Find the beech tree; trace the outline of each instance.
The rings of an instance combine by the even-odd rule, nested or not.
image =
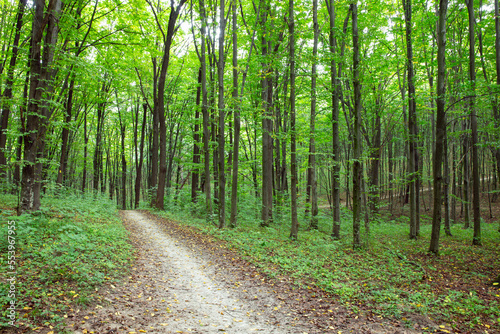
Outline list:
[[[53,99],[54,85],[54,79],[57,69],[53,63],[58,35],[58,19],[61,13],[61,0],[51,1],[50,6],[46,6],[45,0],[35,0],[32,24],[30,62],[30,79],[25,131],[24,136],[24,157],[25,163],[22,171],[20,212],[40,210],[40,202],[42,174],[42,164],[40,160],[44,157],[45,138],[51,115],[55,112],[48,102]]]
[[[444,139],[446,135],[445,109],[446,87],[445,79],[446,71],[446,19],[448,4],[448,0],[440,0],[439,5],[439,13],[437,33],[437,43],[438,49],[437,56],[438,66],[436,103],[437,107],[436,116],[436,140],[433,159],[433,204],[432,231],[429,251],[438,255],[439,249],[439,241],[441,221],[441,208],[442,174],[443,149]]]

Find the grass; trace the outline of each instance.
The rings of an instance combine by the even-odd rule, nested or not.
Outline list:
[[[296,283],[305,287],[314,285],[336,296],[339,301],[354,311],[370,312],[376,315],[399,319],[411,326],[411,314],[421,314],[429,316],[438,324],[443,323],[450,328],[464,330],[470,328],[477,330],[500,329],[500,291],[498,286],[491,286],[492,280],[497,278],[500,266],[497,224],[482,224],[482,247],[472,246],[472,229],[465,230],[458,224],[452,226],[453,237],[447,237],[442,231],[440,257],[428,255],[431,225],[423,224],[419,240],[408,240],[409,227],[406,217],[400,217],[394,220],[382,219],[370,223],[370,235],[363,234],[364,248],[352,250],[352,219],[349,212],[342,212],[341,240],[330,239],[331,217],[319,216],[319,230],[309,230],[304,216],[300,222],[302,227],[298,241],[291,241],[288,237],[290,228],[287,209],[283,208],[276,216],[273,224],[267,228],[259,227],[259,205],[243,195],[240,204],[239,224],[237,228],[220,230],[213,224],[207,223],[203,215],[203,199],[194,204],[182,200],[182,193],[180,201],[168,206],[169,211],[155,213],[185,224],[195,226],[203,232],[226,241],[245,257],[271,276],[285,274],[294,278]]]
[[[16,202],[15,197],[8,195],[0,195],[0,254],[0,275],[12,277],[7,261],[8,241],[7,243],[8,222],[13,221],[16,227],[15,242],[15,250],[16,254],[15,265],[17,271],[15,288],[17,316],[16,324],[26,330],[42,327],[47,327],[60,330],[63,325],[65,316],[75,308],[84,306],[93,300],[95,289],[106,280],[112,280],[123,274],[131,258],[131,248],[128,242],[128,235],[118,216],[115,204],[102,196],[87,195],[82,196],[63,190],[58,196],[46,195],[42,201],[42,210],[33,213],[16,216],[13,208]],[[0,303],[2,315],[0,322],[0,327],[9,327],[7,315],[7,306],[10,301],[7,293],[11,285],[3,279],[0,283]]]

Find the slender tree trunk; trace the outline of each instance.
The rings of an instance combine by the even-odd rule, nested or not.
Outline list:
[[[234,106],[233,110],[234,122],[234,134],[232,171],[231,198],[230,227],[236,227],[237,221],[237,210],[238,188],[239,151],[240,133],[240,99],[238,93],[238,48],[237,41],[238,43],[237,33],[238,29],[237,14],[237,1],[233,1],[232,8],[232,40],[233,46],[232,50],[233,82],[233,87],[232,94]]]
[[[314,32],[313,55],[313,59],[311,79],[311,99],[310,122],[310,132],[309,155],[308,182],[308,193],[310,197],[311,217],[310,226],[313,230],[318,228],[318,201],[317,192],[316,159],[315,127],[316,107],[316,102],[317,94],[316,90],[317,72],[317,55],[319,32],[317,9],[318,5],[317,0],[313,0],[313,22]]]
[[[436,102],[437,106],[436,119],[436,142],[434,150],[433,163],[433,213],[432,228],[429,252],[436,254],[439,252],[439,240],[441,221],[441,207],[442,177],[443,146],[446,133],[445,106],[446,80],[446,20],[448,0],[440,0],[439,5],[439,13],[437,34],[438,54],[437,58],[438,64],[437,89],[437,95]]]
[[[176,7],[172,1],[170,7],[171,5],[166,36],[163,34],[164,50],[158,83],[158,106],[160,145],[160,149],[159,162],[160,166],[158,176],[158,184],[155,207],[158,209],[164,209],[164,198],[167,172],[166,149],[166,136],[165,103],[165,84],[170,58],[170,50],[173,38],[178,28],[176,22],[180,14],[182,7],[187,0],[180,0],[178,5]]]
[[[263,110],[262,127],[262,209],[261,226],[269,226],[273,219],[273,189],[272,176],[273,140],[272,136],[273,132],[273,127],[272,112],[270,102],[273,96],[269,96],[271,83],[271,78],[272,72],[270,68],[268,57],[268,40],[266,36],[270,33],[267,28],[265,28],[269,11],[269,4],[266,2],[261,24],[265,27],[261,39],[263,64],[262,62],[262,77],[261,82]]]
[[[103,145],[102,140],[104,130],[105,102],[98,104],[97,109],[97,122],[96,131],[94,156],[93,161],[93,190],[98,192],[100,181],[103,183],[104,178],[102,174],[103,149],[102,147]],[[107,98],[109,86],[107,86],[105,82],[102,86],[102,90]]]
[[[158,95],[158,74],[156,58],[153,58],[153,105],[152,132],[151,149],[150,154],[151,158],[151,162],[150,185],[149,183],[151,206],[154,207],[155,205],[156,198],[154,195],[156,191],[157,184],[158,178],[158,153],[159,125],[159,118]]]
[[[332,55],[330,66],[331,89],[332,111],[332,156],[333,160],[332,175],[332,198],[333,220],[332,237],[336,239],[340,239],[340,153],[339,130],[339,99],[341,86],[337,74],[337,67],[335,57],[337,53],[337,46],[335,34],[335,0],[330,0],[328,8],[329,16],[329,48]],[[341,67],[339,64],[339,76]],[[348,20],[349,16],[348,14],[346,21]]]
[[[88,144],[87,123],[87,106],[85,106],[84,115],[84,151],[83,162],[82,183],[81,187],[82,193],[84,193],[86,188],[87,172],[87,164]]]
[[[14,82],[14,72],[17,60],[19,48],[19,43],[22,25],[23,17],[27,0],[19,0],[18,11],[17,10],[15,33],[12,48],[12,54],[7,72],[7,79],[5,83],[5,87],[1,101],[2,101],[1,106],[2,111],[0,119],[0,179],[5,176],[5,174],[7,167],[7,162],[5,154],[5,151],[7,139],[6,133],[8,126],[9,117],[11,109],[10,105],[13,94],[12,91],[13,91],[12,87]]]
[[[448,140],[447,136],[444,137],[443,152],[443,156],[444,162],[443,166],[444,170],[443,184],[444,204],[444,211],[445,215],[444,226],[446,236],[451,236],[450,217],[450,207],[449,184],[450,179],[449,174],[449,169],[448,146]],[[446,118],[445,121],[446,123]]]
[[[73,77],[70,82],[67,100],[66,105],[65,125],[62,130],[62,137],[61,154],[60,158],[58,174],[57,175],[56,184],[62,185],[62,184],[66,177],[67,162],[68,158],[67,157],[69,149],[68,147],[69,133],[69,129],[72,116],[73,95],[74,89],[74,85],[75,81]]]
[[[378,87],[376,102],[376,110],[375,121],[373,125],[373,129],[374,133],[371,142],[371,150],[370,155],[371,159],[370,178],[369,190],[368,188],[369,196],[367,205],[369,206],[369,211],[372,218],[376,217],[378,214],[380,191],[380,182],[379,177],[381,154],[381,137],[382,131],[381,124],[382,92],[383,88],[381,82]],[[369,219],[365,220],[369,222]]]
[[[53,90],[53,81],[55,72],[52,65],[58,34],[57,22],[61,9],[61,1],[57,0],[51,2],[47,9],[44,0],[34,0],[34,7],[32,25],[30,69],[31,75],[26,124],[26,132],[24,138],[24,158],[26,162],[23,167],[21,196],[20,213],[39,210],[40,206],[41,172],[42,167],[40,160],[43,156],[45,144],[45,136],[49,120],[52,113],[46,100],[52,96]]]
[[[144,156],[145,129],[147,124],[147,105],[145,102],[143,105],[143,118],[141,130],[141,134],[139,150],[139,159],[136,172],[135,187],[134,186],[135,196],[134,207],[137,209],[139,206],[142,177],[142,171]],[[138,124],[139,117],[137,117],[137,122]],[[139,113],[139,107],[138,110]]]
[[[126,210],[126,182],[127,166],[125,154],[125,142],[126,128],[124,123],[120,124],[121,140],[121,161],[122,165],[121,172],[122,179],[121,190],[121,204],[122,210]]]
[[[410,239],[416,239],[417,235],[416,210],[417,212],[416,191],[416,163],[415,159],[417,138],[416,137],[416,116],[415,83],[413,63],[412,32],[412,7],[411,0],[403,0],[403,4],[405,12],[406,33],[407,55],[408,94],[409,100],[408,126],[409,132],[409,138],[408,142],[409,150],[409,162],[408,171],[409,175],[408,179],[410,191]]]
[[[200,141],[199,128],[199,118],[200,114],[199,109],[201,101],[201,67],[198,72],[198,84],[196,96],[196,106],[194,123],[193,146],[193,165],[194,165],[191,176],[192,176],[191,185],[191,201],[196,202],[199,183],[200,168],[198,166],[200,162],[200,150],[199,145]]]
[[[389,209],[392,216],[393,213],[393,186],[394,188],[393,179],[393,144],[392,135],[388,135],[390,136],[388,140],[388,149],[387,147],[388,153],[388,176],[389,198]]]
[[[495,49],[496,53],[495,54],[496,76],[497,77],[496,82],[497,86],[500,86],[500,17],[499,2],[498,0],[494,0],[495,10]],[[494,148],[494,153],[496,161],[496,170],[497,190],[500,186],[500,147]],[[496,129],[500,129],[500,107],[499,102],[497,97],[494,102],[496,108],[493,108],[494,112],[495,125]]]
[[[359,77],[359,68],[360,64],[359,57],[358,12],[357,3],[355,3],[350,5],[352,9],[352,23],[353,45],[353,78],[354,100],[354,131],[353,140],[354,144],[353,157],[354,161],[353,162],[353,248],[357,248],[361,247],[360,232],[361,194],[362,186],[362,171],[361,156],[362,152],[361,119],[361,87]]]
[[[225,0],[220,0],[219,39],[219,59],[217,64],[218,70],[218,100],[219,122],[219,138],[218,142],[219,170],[219,180],[218,184],[219,188],[219,228],[224,228],[226,224],[225,211],[226,213],[225,194],[226,181],[225,176],[225,116],[224,83],[224,76],[225,60],[224,47],[225,25]]]
[[[289,20],[288,27],[289,25],[290,51],[290,113],[291,129],[290,127],[291,135],[291,173],[291,227],[290,238],[296,240],[298,237],[298,228],[299,226],[297,214],[297,168],[296,145],[296,121],[295,98],[295,79],[296,75],[295,70],[295,34],[294,11],[294,0],[289,0]]]
[[[469,25],[469,79],[471,87],[471,96],[469,102],[471,125],[472,135],[471,133],[472,163],[472,179],[473,201],[472,205],[473,211],[474,228],[473,245],[481,245],[480,198],[479,160],[478,157],[478,146],[477,119],[475,107],[475,84],[476,80],[475,59],[475,28],[474,5],[473,0],[465,0],[468,9]]]
[[[201,73],[202,97],[203,134],[204,160],[204,188],[206,203],[207,220],[212,221],[212,207],[210,173],[210,149],[209,145],[210,137],[209,124],[208,101],[207,83],[206,62],[206,18],[204,0],[199,0],[202,22],[201,31],[201,44],[200,51]]]

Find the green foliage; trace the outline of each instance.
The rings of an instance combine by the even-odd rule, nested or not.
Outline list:
[[[20,216],[11,216],[12,212],[4,211],[1,216],[0,229],[0,250],[1,256],[0,273],[7,274],[6,236],[8,220],[16,223],[16,282],[17,309],[22,311],[18,317],[19,321],[27,326],[35,326],[46,322],[56,327],[64,321],[63,317],[73,303],[84,305],[93,299],[92,291],[105,281],[119,277],[127,266],[131,258],[131,248],[127,241],[129,236],[118,218],[114,203],[101,196],[88,195],[82,196],[65,192],[59,196],[49,195],[44,198],[42,210]],[[2,318],[6,319],[6,306],[9,301],[5,292],[8,286],[3,280],[0,286],[1,293],[0,300]]]

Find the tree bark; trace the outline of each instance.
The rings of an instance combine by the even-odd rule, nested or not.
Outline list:
[[[241,122],[240,117],[240,104],[241,102],[238,93],[238,53],[237,44],[238,40],[237,35],[238,28],[237,15],[237,2],[233,0],[232,7],[232,40],[233,46],[232,50],[233,82],[233,87],[232,94],[234,106],[233,112],[234,122],[233,158],[232,167],[231,200],[230,227],[236,227],[237,223],[237,210],[238,188],[239,153],[240,131]]]
[[[475,105],[475,84],[476,80],[475,57],[475,27],[474,4],[474,0],[465,0],[468,9],[469,27],[469,79],[471,87],[471,97],[469,100],[469,104],[472,134],[471,132],[472,165],[472,183],[473,201],[472,205],[474,226],[473,245],[481,245],[480,196],[479,160],[478,157],[478,142],[477,119]]]
[[[210,137],[209,125],[208,100],[206,66],[206,17],[204,1],[203,0],[199,0],[201,20],[202,20],[201,33],[201,48],[200,52],[201,72],[202,98],[203,133],[204,161],[204,189],[206,201],[206,206],[207,220],[212,222],[212,207],[210,173],[210,149],[209,145]]]
[[[362,152],[361,121],[361,87],[359,77],[359,68],[360,64],[359,57],[359,44],[357,3],[355,3],[350,5],[352,9],[352,27],[353,49],[353,78],[354,100],[354,130],[353,139],[354,143],[353,156],[353,248],[357,248],[361,247],[360,232],[361,194],[362,186],[362,171],[361,156]]]
[[[197,193],[199,189],[199,181],[200,169],[198,166],[200,162],[200,149],[199,145],[200,141],[199,129],[200,127],[199,125],[201,97],[201,67],[198,72],[198,84],[196,96],[196,106],[194,122],[193,145],[193,164],[194,166],[191,175],[192,178],[191,183],[191,201],[196,203],[197,197]]]
[[[219,122],[218,146],[219,166],[219,178],[218,182],[219,190],[219,228],[224,228],[226,224],[225,214],[226,210],[225,197],[225,189],[226,185],[225,172],[225,112],[224,85],[224,79],[225,57],[224,48],[225,26],[225,0],[220,0],[219,39],[219,43],[218,47],[219,57],[217,65],[218,69],[218,100]]]
[[[413,62],[412,33],[412,5],[411,0],[403,0],[403,4],[405,12],[406,38],[407,52],[407,64],[408,86],[409,109],[408,116],[408,121],[409,137],[408,142],[409,150],[408,154],[409,160],[408,172],[409,176],[408,178],[410,194],[409,198],[410,206],[410,232],[409,239],[417,239],[417,217],[416,213],[417,209],[416,195],[417,197],[416,178],[417,166],[415,161],[417,137],[416,130],[416,108],[415,85]]]
[[[165,103],[165,88],[166,76],[170,60],[170,51],[173,39],[178,27],[176,27],[176,22],[180,14],[182,7],[187,0],[180,0],[176,7],[172,1],[170,11],[166,35],[163,34],[164,50],[158,83],[158,106],[160,146],[159,164],[160,166],[158,176],[158,185],[156,195],[155,208],[163,210],[164,208],[164,199],[167,170],[166,151],[166,136]]]
[[[440,0],[439,5],[439,13],[437,35],[438,53],[437,58],[438,64],[437,87],[437,95],[436,102],[437,106],[436,117],[436,142],[434,150],[433,163],[433,211],[432,228],[429,252],[439,254],[439,239],[441,223],[441,201],[442,185],[443,181],[442,176],[443,147],[446,134],[445,109],[446,77],[446,20],[448,0]]]
[[[296,76],[295,69],[295,33],[294,10],[294,0],[289,0],[289,30],[290,46],[289,44],[290,52],[290,120],[291,142],[291,152],[290,150],[291,158],[291,227],[290,238],[296,240],[298,237],[298,230],[299,226],[297,214],[297,168],[296,145],[296,121],[295,98],[295,80]]]
[[[309,198],[311,213],[310,227],[313,229],[318,229],[318,204],[316,166],[316,154],[315,131],[316,104],[317,94],[316,90],[317,72],[317,61],[319,30],[317,10],[318,4],[318,0],[313,0],[313,27],[314,31],[313,54],[313,60],[311,76],[311,98],[310,121],[310,131],[309,154],[308,183],[308,189],[307,193]]]
[[[156,192],[157,183],[158,179],[158,153],[159,125],[159,119],[158,96],[158,80],[157,59],[153,57],[152,61],[153,65],[153,107],[152,114],[153,112],[152,123],[152,134],[150,155],[151,163],[150,183],[149,183],[151,206],[154,207],[156,198],[153,194]]]
[[[500,17],[499,2],[498,0],[494,0],[495,10],[495,52],[496,78],[496,82],[497,86],[500,86]],[[500,148],[495,148],[494,153],[496,161],[496,168],[497,189],[500,188]],[[496,129],[500,129],[500,107],[499,102],[497,97],[494,102],[495,106],[493,109],[494,113],[495,125]]]
[[[34,0],[31,43],[30,66],[31,77],[26,122],[26,132],[24,136],[24,158],[26,162],[23,168],[21,186],[21,200],[19,213],[39,210],[40,206],[41,172],[42,165],[39,161],[43,156],[45,144],[45,136],[52,111],[49,108],[47,100],[52,97],[55,71],[52,66],[58,34],[57,22],[61,9],[61,0],[51,1],[47,8],[44,0]]]
[[[137,166],[135,184],[134,189],[135,193],[134,208],[138,209],[140,200],[140,194],[142,178],[142,171],[144,156],[145,129],[147,124],[147,105],[145,102],[143,105],[143,118],[141,130],[141,134],[139,150],[139,160]],[[137,122],[138,124],[139,118],[137,114]],[[137,112],[139,113],[140,108],[137,108]]]
[[[273,130],[273,124],[271,106],[272,96],[270,96],[271,77],[272,73],[270,67],[268,57],[268,40],[266,37],[269,32],[266,26],[267,17],[269,13],[269,5],[266,1],[261,23],[264,28],[261,38],[262,56],[263,60],[262,65],[261,94],[263,106],[262,129],[262,205],[261,226],[269,226],[273,219],[273,184],[272,180],[273,146],[273,140],[272,136]]]
[[[61,153],[58,172],[56,182],[56,184],[62,185],[64,180],[66,179],[66,174],[68,155],[69,147],[68,149],[69,132],[69,128],[72,116],[73,96],[75,79],[73,77],[70,82],[67,100],[66,104],[65,124],[62,131],[61,139],[62,137]]]
[[[13,95],[12,88],[14,81],[14,72],[17,60],[19,48],[19,43],[22,26],[23,17],[27,1],[28,0],[19,0],[18,10],[16,15],[15,32],[12,47],[12,54],[7,72],[7,79],[5,83],[5,88],[1,98],[2,103],[1,105],[2,113],[0,119],[0,178],[5,176],[7,168],[7,162],[5,154],[5,151],[7,139],[6,132],[8,128],[8,124],[11,108],[10,103]]]

